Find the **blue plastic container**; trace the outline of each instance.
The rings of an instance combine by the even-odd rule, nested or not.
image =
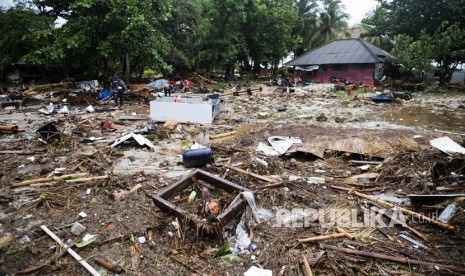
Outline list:
[[[187,167],[202,167],[204,166],[211,161],[212,156],[212,152],[211,148],[202,148],[200,149],[195,149],[185,150],[183,154],[183,162],[186,168]]]
[[[372,96],[372,101],[376,103],[392,102],[395,100],[391,97],[383,96],[374,96],[373,98]]]

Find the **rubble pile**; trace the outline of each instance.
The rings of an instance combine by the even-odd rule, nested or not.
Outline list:
[[[235,91],[209,94],[175,91],[169,104],[190,103],[192,120],[214,119],[212,124],[154,120],[153,100],[160,106],[162,95],[151,87],[140,87],[129,92],[123,106],[116,106],[112,99],[103,101],[98,98],[99,86],[92,80],[78,85],[67,83],[14,89],[2,99],[0,122],[0,275],[29,274],[156,275],[314,275],[390,275],[465,274],[464,259],[465,140],[463,129],[445,128],[446,124],[433,120],[429,126],[406,124],[389,115],[407,108],[431,108],[437,112],[450,112],[449,101],[455,107],[449,120],[464,118],[463,97],[443,97],[436,102],[427,95],[417,94],[410,100],[376,103],[371,100],[373,92],[362,90],[349,96],[334,91],[334,85],[316,85],[303,89],[278,89],[261,84]],[[162,115],[171,118],[178,117],[167,109]]]

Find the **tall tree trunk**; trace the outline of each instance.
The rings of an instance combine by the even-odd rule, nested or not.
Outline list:
[[[275,59],[274,61],[273,68],[273,75],[274,75],[276,74],[279,62],[279,59]]]
[[[130,62],[129,55],[128,51],[126,51],[125,56],[125,78],[124,76],[126,83],[129,83],[130,73]]]

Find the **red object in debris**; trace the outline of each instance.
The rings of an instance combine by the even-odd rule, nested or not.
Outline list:
[[[352,91],[352,89],[353,88],[349,87],[347,89],[347,95],[350,96]]]
[[[193,85],[193,83],[192,82],[187,80],[179,81],[169,80],[168,83],[170,85],[175,86],[181,89],[185,87],[192,87]]]
[[[124,129],[124,126],[115,124],[111,121],[107,119],[103,124],[101,128],[107,131],[111,131],[120,130]]]

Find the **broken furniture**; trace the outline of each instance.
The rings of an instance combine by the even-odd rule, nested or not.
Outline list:
[[[187,175],[177,182],[173,184],[155,196],[152,196],[154,203],[162,210],[176,216],[181,221],[188,221],[194,224],[196,228],[204,233],[210,234],[214,234],[214,228],[210,226],[218,226],[222,228],[244,211],[248,203],[241,197],[231,205],[225,208],[223,212],[216,216],[216,221],[210,224],[206,221],[196,215],[173,204],[169,200],[174,197],[185,189],[201,180],[210,185],[230,193],[234,193],[238,195],[242,192],[249,191],[249,189],[215,176],[198,168],[191,173]]]
[[[60,134],[61,133],[55,125],[51,123],[47,123],[38,129],[37,132],[43,139],[48,140],[58,137]]]
[[[220,114],[220,98],[209,98],[205,100],[201,98],[186,98],[164,97],[150,102],[150,116],[153,121],[158,122],[165,122],[169,120],[172,120],[178,123],[188,123],[211,124],[216,117]]]

